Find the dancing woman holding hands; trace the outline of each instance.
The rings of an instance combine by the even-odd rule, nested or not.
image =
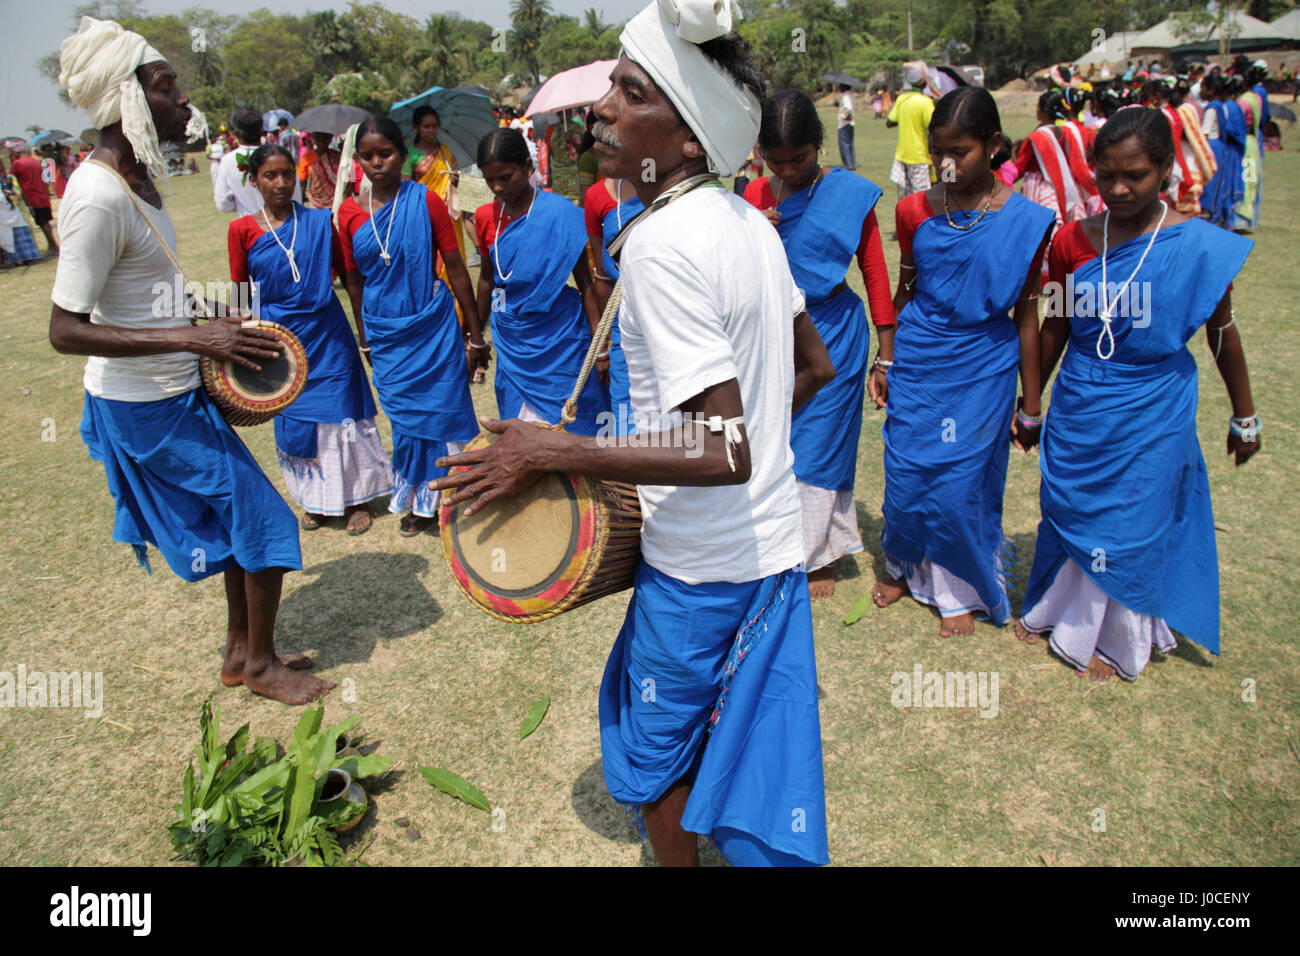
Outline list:
[[[488,352],[480,331],[471,283],[444,202],[426,187],[400,177],[406,149],[399,127],[387,117],[373,116],[356,129],[356,154],[373,186],[366,198],[346,198],[339,208],[338,218],[349,291],[361,338],[361,351],[371,359],[381,405],[392,423],[394,489],[388,509],[394,513],[410,511],[400,523],[403,537],[418,534],[437,513],[438,496],[427,484],[447,472],[434,463],[473,438],[479,430],[468,388],[469,369],[452,296],[460,302],[466,325],[469,363],[486,367]],[[446,266],[451,293],[435,273],[438,252]]]
[[[863,551],[853,494],[871,337],[863,303],[844,278],[855,257],[863,277],[882,348],[891,351],[895,325],[882,244],[874,209],[882,191],[876,184],[838,167],[826,169],[817,161],[824,131],[812,100],[800,90],[776,93],[764,106],[758,145],[773,175],[752,181],[745,190],[745,199],[766,213],[783,241],[794,278],[806,297],[808,311],[837,371],[834,379],[792,416],[791,443],[802,506],[805,561],[813,600],[834,594],[834,563],[842,556]]]
[[[1033,642],[1037,633],[1051,631],[1049,647],[1081,673],[1134,680],[1149,661],[1151,649],[1171,650],[1175,630],[1217,654],[1219,646],[1218,566],[1208,478],[1196,431],[1198,373],[1187,344],[1201,325],[1233,406],[1225,448],[1239,467],[1260,448],[1260,419],[1255,413],[1244,354],[1230,299],[1230,283],[1243,265],[1253,242],[1174,210],[1159,198],[1174,165],[1174,145],[1169,123],[1161,111],[1122,109],[1100,130],[1096,143],[1098,182],[1108,210],[1062,229],[1052,243],[1047,317],[1041,335],[1043,382],[1062,356],[1041,445],[1041,522],[1018,637]],[[1117,422],[1136,440],[1117,440]]]
[[[929,130],[929,145],[941,182],[900,202],[895,211],[901,253],[899,282],[894,301],[899,320],[891,354],[885,341],[868,383],[871,397],[888,411],[883,431],[885,479],[883,546],[889,576],[873,587],[874,603],[884,608],[906,594],[941,611],[941,635],[973,633],[973,612],[984,612],[996,626],[1009,622],[1011,611],[1005,585],[1002,505],[1010,443],[1007,428],[1014,415],[1022,424],[1017,445],[1026,450],[1036,443],[1041,422],[1037,301],[1042,257],[1055,219],[1051,211],[1016,194],[992,174],[990,165],[1003,140],[996,105],[987,90],[963,87],[944,96],[936,106]],[[1024,391],[1023,407],[1016,409],[1017,371]]]
[[[305,511],[299,523],[304,530],[318,529],[326,516],[346,516],[348,534],[360,535],[373,523],[365,502],[392,492],[392,472],[375,421],[377,410],[347,318],[332,286],[333,272],[346,273],[342,249],[329,209],[308,209],[293,200],[296,167],[290,154],[278,144],[263,144],[249,155],[249,175],[265,202],[257,213],[232,221],[228,231],[228,246],[232,282],[256,282],[261,317],[288,327],[303,343],[308,358],[308,379],[302,394],[274,420],[277,454],[291,498]]]

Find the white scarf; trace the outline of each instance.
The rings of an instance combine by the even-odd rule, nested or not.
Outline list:
[[[654,0],[628,23],[619,38],[626,56],[645,70],[672,103],[705,150],[711,172],[730,176],[744,163],[758,136],[762,108],[754,94],[739,85],[699,50],[698,44],[727,34],[743,15],[733,0]]]

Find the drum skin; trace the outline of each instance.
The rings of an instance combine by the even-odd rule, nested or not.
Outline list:
[[[204,356],[200,360],[201,377],[206,391],[228,422],[234,426],[251,426],[265,423],[287,408],[302,392],[307,381],[308,369],[307,357],[301,341],[287,328],[277,323],[261,320],[253,327],[271,331],[286,348],[280,357],[271,360],[259,359],[262,370],[257,373],[231,360],[222,360]]]
[[[444,558],[456,583],[475,605],[493,617],[513,623],[530,623],[546,619],[590,601],[631,587],[640,555],[639,541],[641,517],[635,486],[556,472],[545,475],[518,496],[493,500],[469,518],[463,514],[465,504],[447,505],[448,491],[440,508],[440,534]],[[487,447],[499,436],[485,431],[466,446],[466,451]]]

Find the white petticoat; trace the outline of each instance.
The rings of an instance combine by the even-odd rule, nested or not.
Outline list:
[[[1053,582],[1038,603],[1022,616],[1025,629],[1036,634],[1050,630],[1049,647],[1078,670],[1086,669],[1093,655],[1111,665],[1124,680],[1134,681],[1149,661],[1152,647],[1164,653],[1176,648],[1176,639],[1163,619],[1133,611],[1108,597],[1076,563],[1067,559]]]
[[[317,458],[307,459],[289,456],[277,448],[277,456],[283,472],[290,498],[305,511],[318,515],[341,516],[347,507],[387,495],[392,491],[393,479],[389,458],[385,451],[375,422],[372,417],[349,425],[317,423]]]
[[[806,571],[811,572],[827,566],[845,555],[862,552],[864,548],[859,529],[852,489],[844,490],[827,489],[797,481],[802,508],[803,539]]]
[[[942,617],[953,617],[975,612],[989,613],[974,587],[929,559],[923,559],[906,578],[911,596],[919,602],[939,609]],[[886,571],[893,578],[904,576],[903,569],[886,556]]]

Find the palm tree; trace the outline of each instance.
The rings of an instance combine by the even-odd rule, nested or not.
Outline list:
[[[594,8],[588,8],[584,13],[584,19],[583,26],[592,34],[593,38],[597,39],[608,29],[608,25],[602,21],[603,10],[598,13]]]
[[[44,128],[37,124],[33,124],[26,127],[25,131],[31,134],[32,138],[44,132]]]
[[[537,50],[543,28],[552,11],[549,0],[512,0],[511,6],[512,26],[512,54],[525,65],[534,83],[538,81],[539,73],[537,59]]]
[[[416,68],[426,85],[435,84],[445,86],[453,85],[454,78],[453,65],[459,52],[453,21],[448,15],[435,14],[430,16],[426,22],[424,34],[416,42]]]

